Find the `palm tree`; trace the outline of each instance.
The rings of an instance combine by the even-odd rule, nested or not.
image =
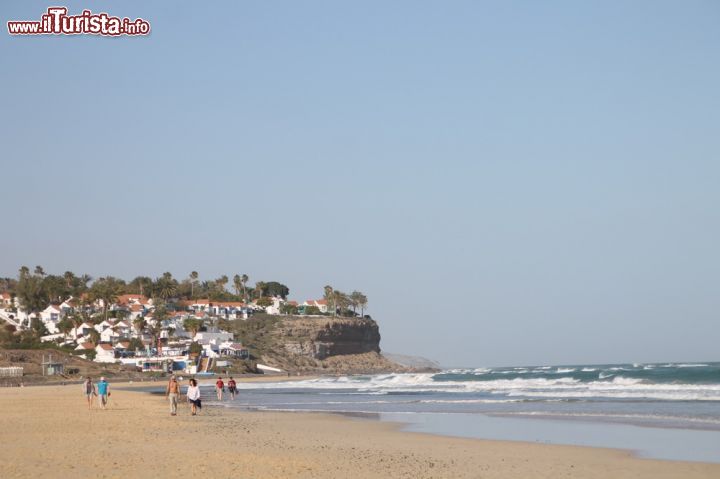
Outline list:
[[[197,271],[192,271],[189,276],[190,276],[191,292],[191,299],[194,299],[194,287],[195,285],[198,281],[199,275]]]
[[[361,293],[359,300],[359,306],[361,309],[361,317],[364,317],[364,309],[366,309],[368,304],[368,299],[366,295],[362,294]]]
[[[326,300],[328,308],[329,308],[332,303],[334,307],[334,298],[333,289],[330,285],[326,285],[324,288],[324,299]],[[333,311],[334,313],[335,309],[333,306]],[[335,313],[332,314],[335,315]]]
[[[352,307],[354,315],[355,313],[356,315],[356,310],[359,306],[363,295],[362,294],[361,292],[355,290],[351,293],[349,298],[351,307]]]
[[[73,272],[69,271],[66,271],[63,276],[65,280],[66,285],[68,289],[71,289],[73,285],[75,280],[75,276]]]
[[[41,265],[40,267],[39,265],[35,267],[34,274],[41,277],[44,277],[46,274]]]
[[[165,272],[162,277],[156,280],[156,290],[157,296],[165,300],[174,296],[177,292],[177,281],[172,278],[172,274],[168,272]]]
[[[243,274],[241,277],[242,286],[243,290],[243,297],[245,302],[247,303],[247,299],[246,284],[249,279],[248,275],[247,274]]]
[[[262,281],[257,281],[256,284],[254,291],[256,299],[257,298],[258,299],[262,297],[264,293],[264,291],[266,287],[266,283]]]
[[[235,290],[237,296],[241,295],[240,294],[240,291],[243,287],[242,283],[242,279],[240,275],[236,274],[235,274],[233,278],[233,286]]]
[[[229,281],[228,277],[226,275],[222,275],[221,277],[216,280],[216,281],[222,293],[226,291],[225,287]]]
[[[133,320],[133,326],[135,329],[138,337],[141,336],[142,331],[145,329],[146,325],[146,321],[143,317],[139,316],[137,318]]]
[[[343,309],[347,309],[349,302],[348,296],[344,293],[336,289],[333,293],[333,306],[334,304],[333,313],[334,317],[337,313],[337,309],[339,308],[342,315]]]
[[[117,300],[121,285],[118,280],[110,276],[107,277],[100,278],[94,283],[91,289],[91,294],[94,300],[102,300],[103,304],[103,315],[105,320],[107,321],[109,306]]]

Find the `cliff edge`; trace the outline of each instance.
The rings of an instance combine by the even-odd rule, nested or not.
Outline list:
[[[409,372],[415,370],[386,359],[381,353],[380,344],[381,338],[378,325],[374,320],[367,318],[348,318],[321,316],[279,316],[257,315],[245,321],[224,322],[222,327],[235,333],[237,339],[250,349],[251,354],[261,363],[292,373],[349,374],[396,372]]]

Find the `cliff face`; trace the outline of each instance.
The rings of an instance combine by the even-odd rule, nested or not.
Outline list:
[[[245,321],[239,320],[222,322],[221,328],[234,332],[237,340],[248,346],[254,359],[263,364],[281,369],[290,373],[319,374],[368,374],[394,372],[405,372],[414,370],[391,361],[380,354],[380,335],[377,323],[371,319],[330,317],[280,316],[262,315],[258,314]]]
[[[322,360],[334,356],[361,354],[374,352],[379,353],[380,334],[377,323],[370,319],[348,318],[291,318],[280,320],[271,333],[277,345],[281,345],[287,354]]]

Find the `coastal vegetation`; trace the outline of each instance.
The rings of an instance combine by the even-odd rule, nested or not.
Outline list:
[[[288,286],[277,281],[257,281],[254,287],[248,287],[248,274],[234,274],[232,284],[233,293],[228,290],[229,276],[223,275],[214,279],[201,280],[198,271],[191,271],[186,278],[176,279],[169,271],[154,279],[148,276],[138,276],[129,281],[112,276],[103,276],[95,279],[87,274],[79,275],[69,270],[60,275],[47,274],[42,266],[36,266],[32,271],[26,266],[21,266],[17,278],[0,278],[0,293],[8,293],[19,302],[20,307],[27,313],[37,313],[50,304],[58,304],[71,297],[85,304],[100,300],[103,319],[110,317],[109,307],[120,295],[137,294],[164,301],[170,305],[179,301],[203,298],[210,301],[254,303],[262,307],[271,306],[273,297],[286,301],[290,293]],[[327,302],[329,314],[343,316],[363,316],[368,303],[367,296],[357,290],[347,294],[328,285],[324,289],[323,299]],[[286,302],[282,314],[298,314],[298,305]],[[304,314],[323,314],[317,306],[309,306],[310,310]]]

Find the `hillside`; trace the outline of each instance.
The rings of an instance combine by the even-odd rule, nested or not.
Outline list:
[[[380,334],[378,325],[374,320],[365,318],[316,317],[300,316],[275,316],[257,315],[246,321],[224,321],[221,328],[231,331],[249,348],[251,353],[259,362],[294,373],[328,373],[335,374],[397,372],[410,371],[414,369],[402,366],[384,357],[380,352]]]
[[[55,349],[0,349],[0,367],[22,367],[24,375],[22,378],[0,378],[0,386],[26,384],[53,382],[79,381],[81,377],[90,376],[97,377],[103,375],[110,378],[125,379],[140,379],[147,377],[131,368],[113,364],[96,363]],[[64,365],[65,375],[42,376],[42,360],[50,360],[51,357],[53,362],[58,362]]]

